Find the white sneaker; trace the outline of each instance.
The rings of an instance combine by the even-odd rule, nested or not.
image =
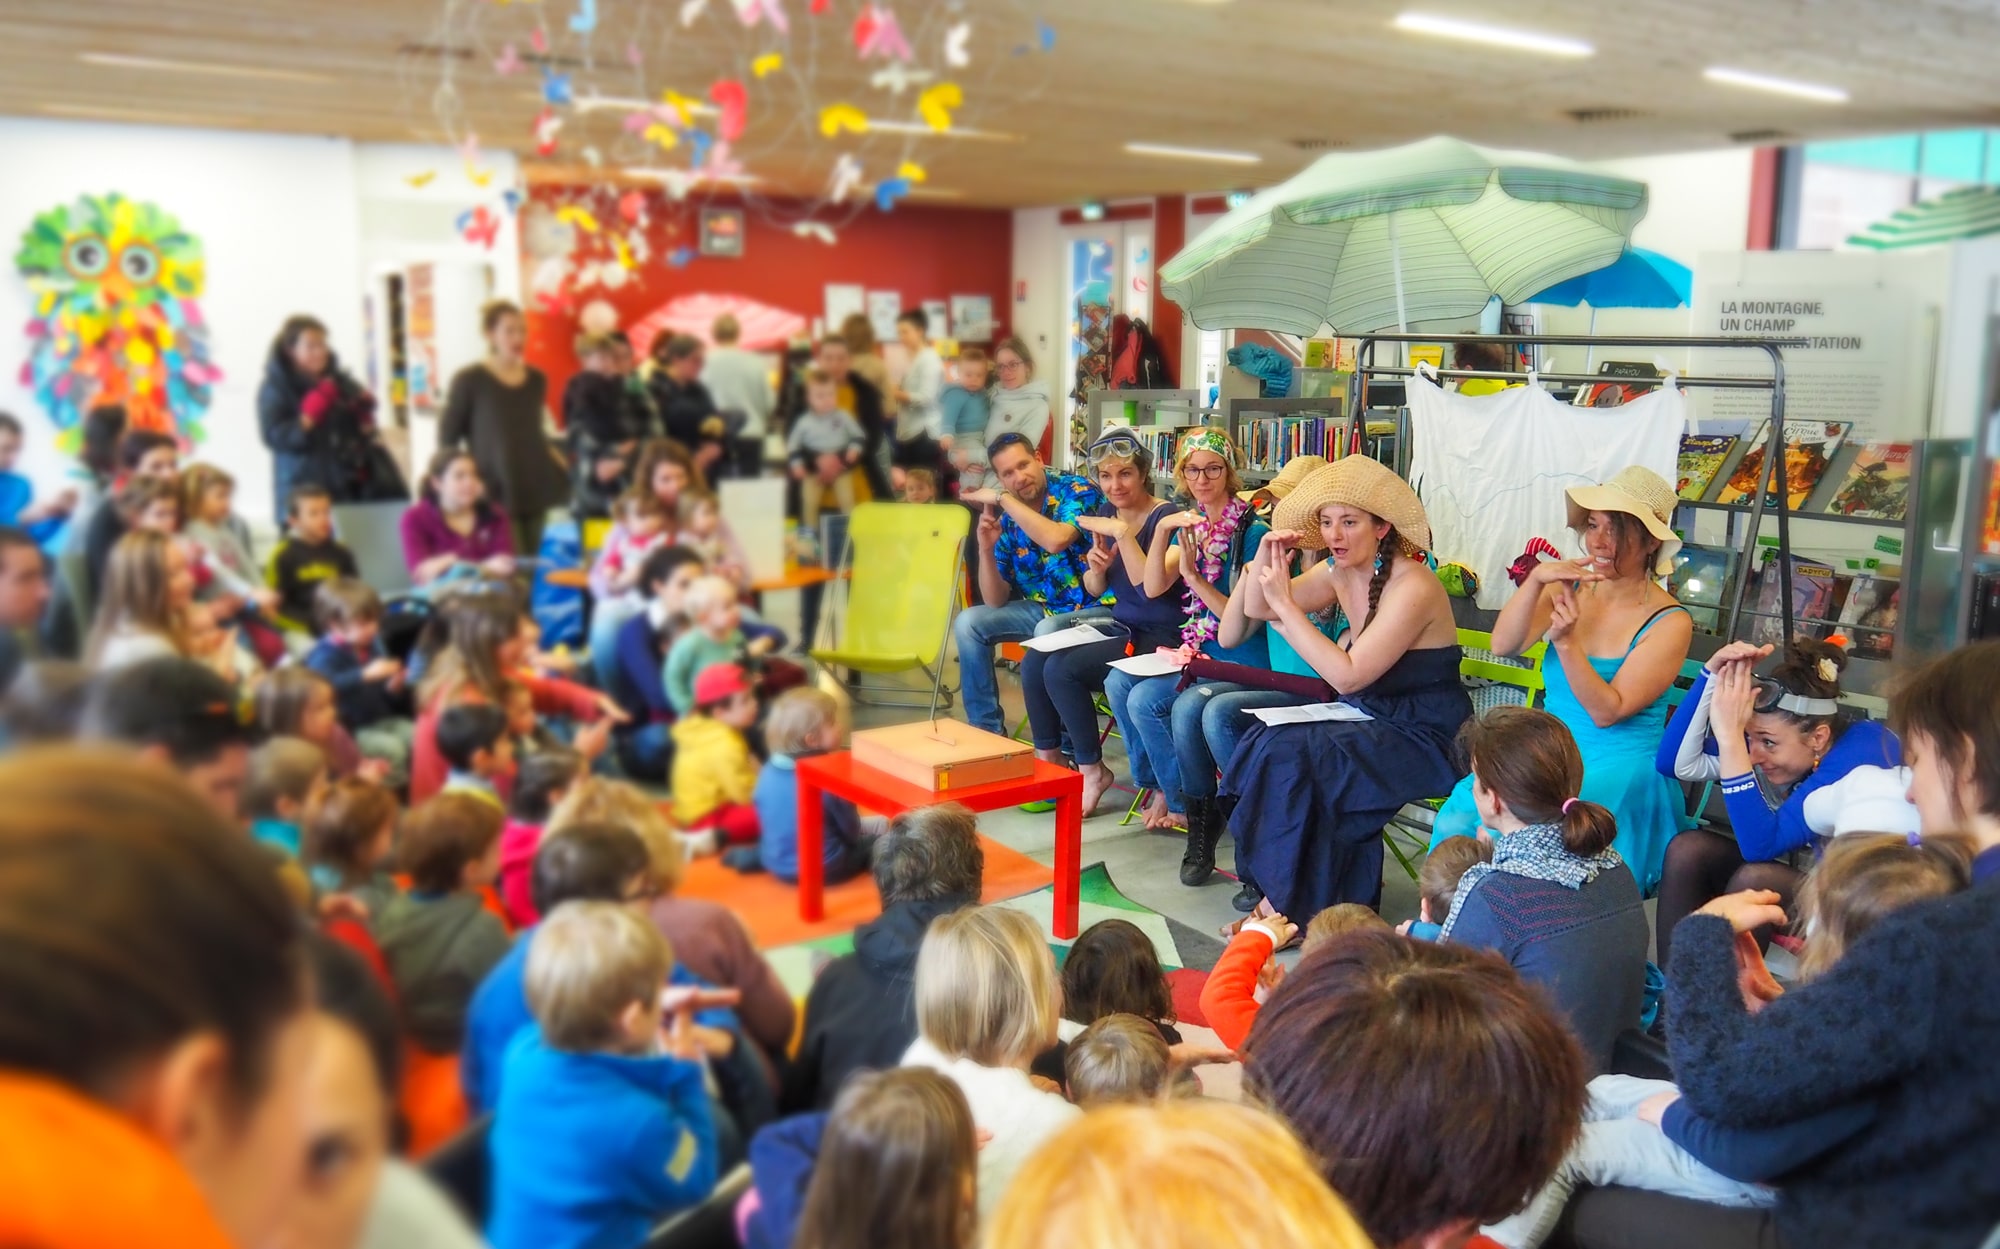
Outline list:
[[[693,831],[686,831],[676,834],[681,840],[685,857],[689,859],[704,857],[716,854],[719,848],[715,829]]]

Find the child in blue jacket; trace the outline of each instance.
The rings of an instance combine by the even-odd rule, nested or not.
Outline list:
[[[576,901],[557,907],[535,931],[525,969],[526,992],[537,1023],[511,1044],[491,1138],[493,1208],[486,1233],[494,1249],[629,1249],[644,1242],[658,1221],[707,1198],[719,1177],[717,1134],[692,1014],[693,995],[668,1003],[661,993],[674,961],[666,940],[640,916],[618,903]],[[673,1022],[663,1030],[661,1014],[670,1008]]]
[[[798,687],[782,693],[770,706],[763,731],[771,754],[759,773],[752,797],[760,824],[759,866],[787,883],[796,883],[799,873],[797,759],[837,749],[841,734],[839,708],[831,696],[814,687]],[[883,816],[861,814],[853,802],[828,792],[822,795],[824,883],[831,885],[848,880],[869,869],[872,839],[887,826]]]

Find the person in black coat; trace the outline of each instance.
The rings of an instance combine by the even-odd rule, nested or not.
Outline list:
[[[712,490],[717,474],[717,467],[728,449],[727,429],[711,395],[699,379],[704,361],[701,340],[685,334],[656,337],[651,350],[655,366],[646,383],[666,436],[687,447],[706,486]]]
[[[807,999],[799,1053],[786,1075],[780,1110],[789,1113],[829,1109],[846,1077],[856,1070],[896,1068],[917,1034],[914,1001],[914,963],[931,920],[979,902],[983,879],[983,857],[973,812],[956,802],[912,810],[896,817],[873,845],[872,871],[884,906],[882,916],[855,931],[855,953],[832,960],[816,979]]]
[[[571,470],[572,510],[579,518],[605,519],[619,495],[631,484],[633,460],[640,442],[654,433],[655,420],[646,392],[630,388],[617,366],[617,343],[610,335],[582,335],[575,348],[582,368],[565,385],[562,403]]]
[[[274,517],[285,517],[294,488],[309,483],[327,488],[335,503],[409,500],[407,486],[376,432],[374,397],[342,370],[328,346],[326,327],[308,315],[288,317],[271,347],[258,400],[261,434],[273,457]]]

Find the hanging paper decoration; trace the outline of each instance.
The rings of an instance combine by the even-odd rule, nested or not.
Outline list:
[[[202,440],[201,420],[222,372],[212,363],[205,320],[198,302],[206,283],[201,242],[183,230],[176,218],[153,204],[136,202],[114,194],[79,197],[74,203],[38,214],[23,235],[14,261],[33,298],[29,351],[20,376],[57,427],[67,433],[58,445],[73,452],[81,415],[98,404],[124,404],[130,428],[173,433],[192,443]]]
[[[956,69],[961,69],[970,65],[968,46],[972,30],[969,22],[958,22],[947,31],[944,44],[944,55],[947,65]]]
[[[504,46],[494,63],[495,72],[503,77],[512,75],[522,69],[523,63],[514,44],[510,42]]]
[[[599,150],[594,146],[586,146],[581,153],[586,164],[593,169],[601,166],[602,160]]]
[[[834,138],[844,131],[859,135],[868,133],[868,118],[862,110],[848,103],[838,103],[822,108],[819,118],[819,125],[822,136]]]
[[[667,259],[670,266],[677,269],[684,268],[694,259],[696,254],[693,249],[683,245],[670,253]]]
[[[752,61],[752,69],[753,77],[760,80],[781,69],[784,63],[783,53],[774,52],[761,55]]]
[[[730,141],[720,140],[714,144],[713,150],[707,159],[703,171],[704,176],[710,180],[718,182],[740,179],[744,170],[741,163],[732,157]]]
[[[934,74],[929,70],[912,69],[899,61],[891,64],[873,74],[870,81],[872,87],[890,91],[893,95],[900,96],[912,85],[921,85],[932,80]]]
[[[492,172],[478,167],[481,154],[481,150],[477,134],[469,131],[459,147],[466,177],[476,186],[482,188],[490,184]]]
[[[862,180],[862,169],[857,159],[850,154],[842,154],[838,159],[832,172],[829,194],[832,203],[836,205],[843,203]]]
[[[912,183],[922,183],[927,181],[927,172],[924,167],[914,162],[906,161],[899,166],[898,177]]]
[[[619,198],[618,206],[621,219],[628,224],[637,223],[644,214],[645,204],[645,197],[642,192],[634,190],[624,192]]]
[[[672,128],[662,123],[651,122],[642,133],[645,139],[658,145],[664,150],[670,150],[678,146],[678,135]]]
[[[911,189],[911,181],[901,177],[881,182],[876,189],[876,203],[879,210],[886,213],[892,211],[897,201],[907,196]]]
[[[642,68],[644,60],[643,53],[639,46],[636,42],[628,42],[625,48],[625,58],[628,64],[635,69]]]
[[[551,155],[557,148],[557,136],[563,125],[563,120],[550,108],[544,107],[535,119],[532,129],[537,154],[545,157]]]
[[[832,227],[824,222],[812,221],[802,221],[793,225],[792,230],[793,234],[802,238],[816,238],[828,246],[835,245],[836,235]]]
[[[747,90],[741,81],[729,78],[710,85],[707,98],[719,108],[717,134],[723,140],[733,142],[741,137],[747,123]]]
[[[1047,53],[1054,51],[1056,41],[1056,32],[1053,26],[1044,21],[1037,24],[1038,38],[1039,45],[1042,52]]]
[[[815,16],[819,16],[823,15],[828,11],[830,4],[830,0],[811,0],[810,13]]]
[[[861,59],[892,58],[908,63],[914,60],[914,54],[892,10],[870,3],[864,7],[853,28],[853,38],[856,50]]]
[[[944,82],[926,89],[919,98],[917,107],[919,115],[932,130],[941,133],[950,131],[952,124],[951,111],[962,106],[964,102],[962,90],[956,83]]]
[[[437,176],[435,170],[428,170],[406,176],[404,181],[413,188],[420,189],[430,184]]]
[[[517,215],[521,202],[521,192],[515,188],[507,188],[502,195],[502,201],[510,216]]]
[[[556,73],[545,67],[543,73],[543,98],[548,105],[570,105],[573,101],[573,93],[571,85],[571,76],[567,73]]]
[[[597,0],[578,0],[577,10],[569,19],[569,29],[574,33],[588,35],[596,29],[598,22],[598,9]]]
[[[766,21],[781,34],[789,32],[789,24],[782,8],[781,0],[731,0],[742,24],[747,27],[754,27],[762,20]]]
[[[455,223],[455,228],[466,241],[479,243],[489,251],[494,247],[501,221],[486,205],[480,205],[459,215]]]
[[[700,170],[706,162],[713,140],[707,132],[697,129],[682,131],[682,136],[689,142],[691,149],[689,165],[691,169]]]
[[[675,112],[681,129],[691,129],[694,125],[693,110],[702,102],[694,98],[682,95],[672,90],[668,90],[662,93],[663,102]]]
[[[594,215],[587,209],[579,205],[571,204],[562,206],[556,210],[556,217],[558,221],[574,226],[587,234],[597,234],[601,227]]]
[[[537,26],[530,34],[530,46],[537,54],[546,55],[548,51],[548,44],[546,34],[541,27]]]
[[[684,29],[692,26],[705,12],[708,6],[709,0],[685,0],[681,7],[679,16],[681,25]]]

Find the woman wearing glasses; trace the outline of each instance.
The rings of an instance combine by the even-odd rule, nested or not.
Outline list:
[[[1753,667],[1775,648],[1732,641],[1713,655],[1667,728],[1656,762],[1661,772],[1689,782],[1719,781],[1734,838],[1702,830],[1683,831],[1668,844],[1660,887],[1656,929],[1660,966],[1668,967],[1673,929],[1683,918],[1721,896],[1754,889],[1773,890],[1789,913],[1804,874],[1788,861],[1814,842],[1805,814],[1807,796],[1865,766],[1896,768],[1902,761],[1899,741],[1884,725],[1854,716],[1839,704],[1846,652],[1833,642],[1799,638],[1767,677],[1757,677]],[[1759,929],[1760,943],[1769,943],[1770,929]]]
[[[1014,336],[1002,341],[993,353],[993,368],[999,384],[988,396],[988,415],[984,433],[977,446],[964,447],[971,459],[966,468],[984,468],[984,487],[999,488],[997,476],[985,464],[985,449],[1004,434],[1019,433],[1038,454],[1053,417],[1048,389],[1034,378],[1034,361],[1024,341]]]
[[[1239,570],[1250,563],[1268,527],[1238,495],[1242,488],[1236,467],[1241,455],[1226,433],[1209,427],[1182,438],[1174,473],[1191,505],[1163,516],[1148,550],[1143,587],[1148,596],[1179,596],[1181,607],[1179,640],[1183,654],[1258,668],[1267,667],[1267,652],[1261,630],[1229,648],[1218,640],[1220,621]],[[1106,695],[1121,723],[1136,782],[1145,785],[1150,772],[1154,797],[1146,813],[1148,828],[1186,827],[1189,799],[1208,800],[1214,796],[1216,761],[1208,750],[1200,726],[1204,702],[1216,694],[1242,688],[1227,682],[1202,681],[1182,692],[1180,676],[1137,678],[1115,670],[1106,679]],[[1199,885],[1212,868],[1212,846],[1204,863],[1200,845],[1191,837],[1182,875],[1185,882]]]
[[[1093,694],[1107,685],[1108,663],[1124,656],[1128,642],[1136,655],[1179,645],[1183,609],[1177,594],[1148,595],[1144,586],[1148,555],[1161,520],[1176,509],[1150,492],[1153,456],[1128,430],[1110,429],[1090,447],[1086,458],[1090,476],[1106,499],[1097,514],[1081,517],[1077,523],[1092,536],[1083,588],[1098,599],[1111,592],[1115,605],[1101,609],[1045,620],[1037,632],[1060,628],[1085,615],[1099,618],[1098,628],[1113,635],[1108,640],[1048,653],[1026,650],[1020,677],[1037,755],[1048,762],[1062,763],[1062,738],[1068,737],[1077,770],[1084,774],[1083,809],[1087,816],[1115,781],[1115,774],[1103,763]],[[1136,741],[1135,731],[1114,702],[1126,742]],[[1155,784],[1152,776],[1140,776],[1139,784]]]

